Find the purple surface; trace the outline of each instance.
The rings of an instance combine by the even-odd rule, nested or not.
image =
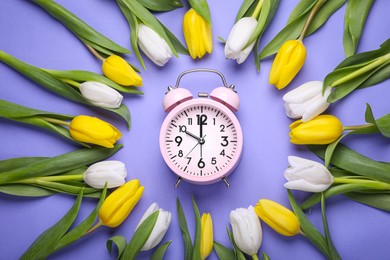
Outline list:
[[[124,134],[120,142],[126,146],[111,158],[126,162],[129,179],[138,178],[145,187],[144,195],[127,220],[117,229],[102,228],[52,256],[53,259],[112,259],[105,247],[106,240],[115,235],[122,235],[129,239],[142,215],[151,203],[156,202],[173,213],[172,224],[163,241],[173,240],[165,259],[182,259],[184,247],[178,223],[175,202],[177,197],[181,199],[192,235],[194,230],[194,222],[191,204],[191,196],[195,197],[201,212],[210,212],[213,218],[215,240],[225,245],[230,245],[225,229],[229,224],[229,212],[235,208],[253,206],[260,198],[268,198],[288,206],[288,201],[282,173],[287,166],[287,155],[295,155],[317,160],[305,147],[295,146],[289,143],[288,126],[292,121],[285,116],[281,97],[284,93],[307,81],[323,79],[344,57],[342,45],[343,23],[345,6],[338,10],[320,30],[304,41],[308,55],[303,69],[286,90],[278,91],[268,84],[268,74],[273,59],[263,60],[261,73],[256,72],[251,55],[244,64],[239,66],[230,60],[226,61],[223,52],[223,46],[215,37],[220,36],[226,39],[242,1],[219,1],[209,1],[213,23],[214,51],[201,60],[194,61],[184,55],[171,59],[165,67],[159,68],[146,59],[147,71],[142,71],[144,96],[126,96],[124,103],[130,108],[133,121],[131,131],[127,132],[123,121],[109,114],[74,103],[47,91],[6,66],[0,63],[1,92],[0,98],[38,109],[67,114],[85,114],[98,116],[116,125]],[[229,179],[231,187],[227,189],[222,182],[208,186],[198,186],[182,182],[177,190],[172,187],[176,178],[163,162],[158,146],[159,130],[165,116],[161,103],[167,86],[175,83],[177,76],[185,69],[207,67],[217,69],[224,73],[229,84],[235,84],[241,99],[241,106],[237,114],[242,126],[245,142],[241,163]],[[81,69],[100,73],[101,65],[68,30],[38,7],[28,1],[2,0],[0,4],[0,49],[36,66],[54,69]],[[390,218],[388,213],[351,201],[340,195],[327,201],[327,214],[331,233],[335,244],[344,259],[388,259],[390,234]],[[59,195],[42,198],[23,198],[0,194],[0,259],[17,259],[41,233],[56,222],[68,211],[74,200],[73,196]],[[28,156],[54,156],[80,148],[48,132],[0,118],[0,159]],[[125,47],[130,48],[128,24],[113,0],[93,0],[75,1],[57,0],[63,5],[99,31]],[[357,91],[338,103],[331,106],[328,112],[338,116],[345,125],[356,125],[364,123],[365,102],[370,104],[377,118],[390,111],[388,81],[371,88]],[[285,238],[263,224],[263,243],[260,251],[266,252],[273,259],[323,259],[322,255],[303,237]],[[390,1],[381,0],[374,3],[366,24],[358,51],[362,52],[375,49],[389,37],[390,20],[387,16],[390,9]],[[379,135],[347,137],[343,142],[352,148],[377,160],[390,161],[390,141]],[[281,1],[274,20],[262,39],[260,47],[264,47],[283,26],[297,1]],[[182,86],[188,87],[192,92],[209,91],[220,85],[220,79],[214,75],[198,74],[183,79]],[[157,15],[182,41],[181,21],[187,7]],[[84,219],[95,206],[95,200],[84,199],[77,221]],[[308,217],[322,231],[320,208],[315,206]],[[296,199],[302,199],[307,195],[302,192],[296,192]],[[140,259],[149,257],[151,253],[141,253]],[[132,54],[129,59],[135,64],[139,64]],[[209,259],[218,259],[214,252]]]

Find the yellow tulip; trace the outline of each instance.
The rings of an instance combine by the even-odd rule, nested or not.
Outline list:
[[[201,16],[192,8],[184,14],[183,23],[183,30],[186,43],[190,54],[193,59],[198,58],[202,58],[206,53],[211,53],[213,48],[212,37],[212,32],[211,25]]]
[[[306,49],[301,40],[290,40],[285,42],[279,50],[272,65],[269,77],[269,83],[274,85],[280,90],[287,86],[293,79],[300,70],[304,64],[306,57]]]
[[[205,259],[209,256],[212,251],[213,247],[213,227],[212,218],[210,214],[208,213],[203,213],[201,219],[201,237],[200,250],[201,260]]]
[[[303,123],[301,119],[294,122],[290,125],[290,142],[296,144],[327,144],[331,143],[336,140],[340,137],[343,131],[343,126],[339,119],[332,115],[319,115],[313,119]]]
[[[108,196],[105,200],[102,206],[99,211],[99,222],[103,225],[110,227],[116,227],[120,225],[127,217],[140,199],[144,191],[144,187],[140,185],[140,180],[135,179],[126,183],[117,189]]]
[[[285,236],[292,236],[297,235],[300,231],[300,224],[298,219],[294,213],[290,210],[279,204],[271,200],[265,199],[260,199],[255,208],[255,212],[261,219],[273,229],[277,232]]]
[[[105,76],[117,83],[124,86],[142,86],[142,79],[134,70],[129,64],[129,63],[119,56],[117,55],[111,55],[103,61],[102,69]]]
[[[70,134],[72,138],[78,141],[83,142],[95,144],[108,148],[113,148],[116,141],[121,138],[121,132],[116,128],[112,125],[106,122],[95,117],[81,115],[73,118],[69,126]]]

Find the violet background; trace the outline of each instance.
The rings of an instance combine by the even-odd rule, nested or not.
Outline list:
[[[145,187],[144,195],[126,221],[116,229],[103,227],[72,245],[54,254],[50,259],[113,259],[106,250],[105,243],[111,236],[120,235],[130,239],[139,220],[151,203],[156,202],[163,208],[172,212],[172,223],[163,241],[174,240],[166,253],[166,259],[182,259],[184,247],[177,219],[176,198],[181,200],[192,236],[194,232],[194,220],[190,196],[195,198],[201,212],[210,212],[213,218],[215,241],[231,247],[225,230],[229,223],[229,212],[235,208],[253,206],[260,198],[267,198],[288,206],[287,194],[285,190],[283,172],[288,165],[286,156],[295,155],[320,161],[303,146],[289,144],[288,125],[293,121],[285,116],[282,99],[283,94],[308,81],[321,80],[345,58],[342,45],[343,25],[345,5],[332,15],[326,24],[313,35],[304,40],[308,55],[303,69],[286,89],[279,91],[268,84],[268,76],[273,58],[262,61],[261,73],[257,73],[251,55],[243,65],[237,65],[233,60],[225,60],[222,44],[218,41],[217,36],[227,38],[242,1],[209,1],[213,25],[214,53],[194,62],[189,56],[180,55],[178,59],[172,58],[164,68],[157,67],[145,57],[147,71],[142,71],[144,96],[126,95],[124,102],[130,109],[132,120],[131,132],[127,132],[123,121],[112,114],[74,103],[44,89],[3,64],[0,64],[0,98],[37,109],[74,115],[83,114],[97,116],[114,124],[122,131],[124,148],[111,158],[125,162],[128,170],[128,179],[138,178]],[[175,83],[178,75],[185,69],[206,67],[220,70],[226,77],[228,84],[235,84],[241,99],[241,106],[237,114],[242,126],[244,137],[244,147],[241,163],[229,178],[231,188],[226,188],[222,182],[207,186],[198,186],[182,182],[177,190],[173,188],[176,178],[163,161],[158,146],[159,131],[166,114],[162,109],[162,100],[167,86]],[[62,70],[86,70],[101,73],[101,65],[73,34],[39,7],[29,1],[15,0],[1,0],[0,5],[0,49],[24,61],[39,67]],[[389,253],[388,242],[390,238],[390,218],[388,213],[351,201],[341,195],[327,200],[327,215],[333,240],[343,259],[387,259]],[[75,197],[63,195],[39,198],[26,198],[0,194],[0,259],[17,259],[41,233],[59,220],[73,204]],[[51,133],[0,118],[0,159],[28,156],[54,156],[81,148]],[[85,21],[98,31],[125,47],[131,48],[129,40],[129,26],[114,0],[90,0],[76,1],[56,0],[62,5]],[[388,81],[371,88],[357,91],[341,101],[330,106],[327,112],[338,116],[345,125],[356,125],[364,123],[365,104],[370,103],[376,118],[390,112]],[[262,223],[263,241],[260,252],[265,252],[273,259],[322,259],[323,257],[305,237],[283,237]],[[358,52],[376,49],[389,37],[390,20],[388,16],[390,1],[379,0],[374,3],[363,33]],[[390,141],[380,135],[348,136],[343,143],[365,155],[377,160],[390,161]],[[261,40],[260,48],[264,47],[284,26],[297,1],[281,1],[273,21]],[[220,85],[220,78],[212,74],[197,74],[183,78],[181,86],[189,88],[191,92],[205,91],[209,92]],[[183,42],[181,24],[183,15],[189,6],[185,2],[185,7],[166,13],[160,13],[156,16]],[[82,203],[77,222],[81,222],[95,207],[96,201],[85,198]],[[309,218],[318,229],[323,230],[319,205],[312,208]],[[294,191],[297,200],[302,201],[308,194]],[[152,253],[141,253],[139,259],[147,259]],[[133,54],[128,59],[135,64],[140,65]],[[209,259],[218,259],[214,251]]]

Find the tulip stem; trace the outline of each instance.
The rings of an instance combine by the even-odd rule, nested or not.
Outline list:
[[[253,256],[252,254],[252,259],[254,260],[258,260],[259,259],[257,255],[258,254],[254,254]]]
[[[100,55],[96,50],[89,45],[87,44],[85,44],[89,51],[97,58],[101,61],[102,61],[102,62],[106,59]]]
[[[262,8],[264,0],[260,0],[256,6],[256,7],[251,17],[257,20],[258,17]]]
[[[374,180],[358,179],[348,178],[336,177],[338,178],[334,178],[334,184],[361,184],[369,186],[372,188],[379,190],[390,190],[390,184],[385,182]]]
[[[62,81],[74,87],[78,88],[80,87],[80,83],[76,81],[68,79],[59,79]]]
[[[103,225],[100,221],[92,227],[83,234],[82,237],[87,235],[92,232],[98,228]]]
[[[330,84],[330,87],[335,87],[348,81],[367,72],[372,70],[389,61],[390,59],[390,53],[387,54],[382,56],[376,59],[371,63],[357,70],[337,80]]]
[[[70,126],[70,123],[59,119],[52,118],[46,117],[44,117],[40,118],[50,123],[58,124],[59,125]]]
[[[46,181],[53,182],[60,181],[79,180],[83,180],[83,174],[80,174],[76,175],[69,175],[51,176],[41,177],[31,178],[19,181],[18,183],[30,184],[35,183],[38,181]]]
[[[349,126],[345,126],[344,125],[343,130],[356,130],[364,128],[367,128],[373,126],[373,124],[366,124],[362,125]]]
[[[298,40],[302,41],[304,38],[311,22],[315,15],[322,6],[326,1],[327,0],[318,0],[316,4],[314,6],[309,15],[308,19],[307,19],[303,29],[300,36],[299,36]]]

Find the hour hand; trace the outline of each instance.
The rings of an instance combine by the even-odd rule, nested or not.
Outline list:
[[[183,132],[187,133],[186,134],[192,137],[198,141],[199,143],[201,140],[201,138],[197,136],[190,132],[187,131],[187,130]]]

